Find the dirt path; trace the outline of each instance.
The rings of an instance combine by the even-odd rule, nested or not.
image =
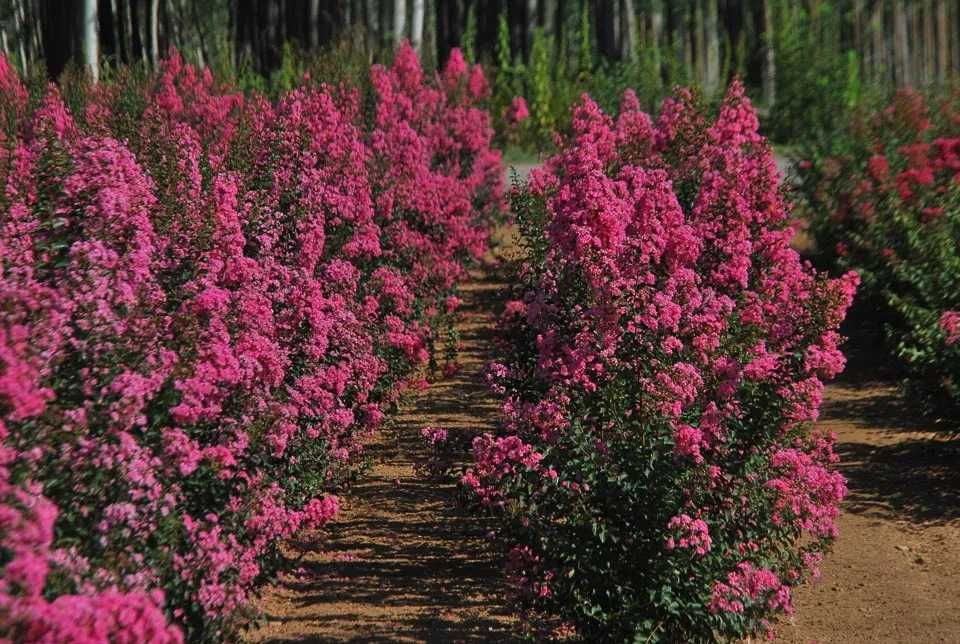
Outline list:
[[[495,307],[504,298],[492,262],[473,272],[471,281],[463,287],[463,316],[457,326],[462,344],[458,357],[461,370],[418,393],[392,425],[370,447],[374,468],[345,495],[341,517],[321,535],[307,533],[289,547],[293,555],[302,554],[298,572],[283,577],[278,585],[266,592],[262,605],[270,620],[248,638],[250,642],[413,641],[460,642],[509,641],[514,619],[505,605],[500,567],[485,538],[492,525],[455,508],[455,483],[438,484],[425,481],[414,472],[414,458],[426,452],[418,434],[425,425],[448,428],[452,440],[468,442],[475,433],[492,430],[500,408],[482,380],[482,367],[490,359]]]
[[[931,425],[906,409],[892,386],[843,384],[829,385],[819,426],[837,433],[841,467],[850,489],[839,524],[841,532],[833,553],[824,562],[822,579],[797,591],[797,616],[777,629],[784,642],[856,643],[867,642],[911,643],[960,642],[960,441],[953,435],[930,431]]]

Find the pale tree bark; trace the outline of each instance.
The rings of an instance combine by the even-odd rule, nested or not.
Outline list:
[[[960,70],[960,43],[953,41],[951,49],[951,54],[952,64],[950,76],[953,79]],[[955,3],[951,3],[949,10],[950,14],[948,22],[952,26],[951,30],[954,35],[960,32],[960,11]]]
[[[921,9],[919,4],[912,3],[907,6],[907,22],[910,26],[910,35],[908,36],[910,51],[910,61],[914,67],[910,72],[910,76],[917,85],[923,85],[926,80],[923,75],[923,50],[924,44],[920,29],[921,15]]]
[[[924,69],[924,82],[929,84],[934,82],[936,78],[936,40],[933,19],[933,7],[932,0],[924,0],[923,7],[923,41],[924,57],[923,61]]]
[[[662,0],[651,0],[650,5],[650,42],[654,49],[654,63],[657,69],[660,69],[661,57],[661,49],[663,42],[664,9]]]
[[[904,0],[894,0],[894,66],[897,85],[902,87],[912,85],[910,54],[908,39],[908,24],[907,15],[904,5]]]
[[[937,0],[937,18],[936,22],[937,26],[937,79],[940,84],[945,84],[949,76],[949,50],[950,46],[949,35],[949,16],[947,8],[947,0]]]
[[[394,44],[398,44],[402,41],[406,34],[406,4],[405,0],[394,0],[393,33]]]
[[[89,71],[94,82],[99,80],[99,50],[97,0],[83,0],[82,15],[82,46],[84,62]]]
[[[621,15],[622,43],[621,41],[621,54],[624,59],[632,62],[636,60],[637,48],[637,17],[633,0],[622,0]]]
[[[693,30],[693,38],[695,43],[694,64],[696,71],[696,78],[701,86],[705,86],[706,82],[706,36],[704,26],[704,17],[703,4],[704,0],[695,0]]]
[[[772,10],[773,0],[763,0],[762,6],[763,16],[763,30],[762,39],[763,43],[762,88],[765,102],[769,110],[775,104],[776,96],[776,71],[774,38],[775,34],[775,27]]]
[[[860,71],[862,76],[867,64],[867,49],[864,45],[863,38],[863,0],[854,0],[853,9],[854,45],[854,50],[859,58]]]
[[[17,2],[14,11],[14,35],[17,40],[21,67],[20,72],[25,77],[27,72],[28,64],[25,43],[25,31],[24,26],[26,22],[24,8],[22,2]]]
[[[425,0],[412,0],[411,42],[418,54],[422,54],[423,33],[425,4]]]
[[[685,79],[687,83],[696,78],[696,71],[694,67],[693,49],[692,45],[693,39],[690,33],[690,6],[688,5],[680,10],[680,19],[678,22],[675,37],[675,46],[678,47],[677,56],[677,60],[683,60],[684,74],[689,77]]]
[[[309,24],[308,26],[309,42],[310,47],[314,49],[318,48],[320,44],[319,24],[320,16],[320,0],[309,0],[308,11],[308,18]]]
[[[160,0],[150,0],[150,5],[148,15],[148,24],[149,52],[150,64],[155,68],[160,60],[159,43],[159,16]]]
[[[378,0],[365,0],[365,10],[368,51],[373,52],[380,45],[380,17],[379,4]]]
[[[557,0],[543,0],[544,22],[543,26],[545,35],[554,36],[557,34]]]
[[[890,69],[887,69],[886,46],[884,35],[884,4],[883,0],[876,0],[874,5],[870,23],[872,38],[872,79],[875,82],[888,77]]]
[[[707,92],[711,94],[718,90],[720,83],[720,47],[718,11],[717,0],[706,0],[705,22],[706,56],[706,74],[705,85]]]
[[[612,51],[617,55],[621,54],[623,46],[623,35],[621,19],[622,18],[621,9],[621,4],[620,0],[613,0],[611,4],[611,18],[610,23],[611,29]]]

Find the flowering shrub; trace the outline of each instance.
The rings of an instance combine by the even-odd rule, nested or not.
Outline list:
[[[425,454],[415,462],[415,468],[418,474],[428,480],[441,481],[449,479],[453,473],[458,455],[458,450],[455,441],[450,440],[449,432],[445,429],[438,427],[425,427],[421,429],[420,436],[426,450]]]
[[[816,273],[789,247],[793,229],[778,187],[778,175],[769,145],[757,132],[756,114],[735,82],[712,123],[686,90],[667,100],[657,121],[640,111],[630,91],[615,122],[586,97],[574,110],[571,136],[512,200],[528,254],[520,272],[521,298],[508,304],[503,320],[511,343],[506,360],[488,369],[493,388],[504,396],[505,436],[481,436],[474,442],[475,464],[461,479],[479,505],[501,518],[509,558],[508,571],[528,605],[555,614],[589,641],[696,641],[770,633],[773,614],[791,611],[791,588],[811,572],[837,533],[834,523],[846,485],[834,468],[833,437],[813,431],[825,379],[835,375],[845,366],[837,330],[859,281],[854,273],[834,281]]]
[[[883,111],[859,116],[846,136],[838,135],[831,148],[819,147],[808,150],[809,158],[798,165],[802,195],[809,209],[813,236],[826,264],[839,270],[854,268],[862,273],[869,312],[885,321],[889,348],[902,365],[910,383],[929,393],[943,393],[955,403],[960,402],[960,347],[956,346],[960,288],[960,117],[955,96],[945,98],[931,109],[921,94],[905,89]]]
[[[356,90],[306,83],[272,104],[257,96],[245,97],[172,56],[146,83],[129,79],[88,89],[82,111],[67,109],[54,86],[34,104],[6,62],[0,59],[0,334],[0,561],[0,639],[39,641],[217,641],[234,636],[257,586],[277,571],[279,541],[300,529],[322,526],[338,514],[338,492],[354,471],[365,442],[406,384],[420,379],[456,310],[456,285],[468,263],[484,252],[489,227],[501,204],[501,168],[486,113],[475,105],[485,92],[481,69],[452,63],[438,79],[424,78],[413,50],[404,45],[392,68],[373,67],[373,113],[365,114]]]

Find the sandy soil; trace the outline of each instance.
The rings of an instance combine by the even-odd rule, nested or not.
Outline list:
[[[833,552],[824,562],[822,579],[796,591],[797,615],[778,629],[781,640],[788,642],[886,642],[907,643],[960,642],[960,441],[955,434],[931,431],[931,424],[905,408],[894,387],[887,385],[859,385],[848,382],[828,386],[820,427],[837,432],[842,471],[847,478],[850,490],[839,524],[841,533]]]

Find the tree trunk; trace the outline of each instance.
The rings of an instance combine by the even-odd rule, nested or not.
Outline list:
[[[380,13],[378,0],[365,0],[365,13],[368,49],[371,53],[380,47]]]
[[[676,49],[675,57],[678,63],[682,63],[683,69],[682,78],[678,79],[677,78],[671,79],[671,83],[679,80],[685,83],[690,83],[695,75],[695,71],[693,67],[692,40],[690,34],[690,7],[687,5],[673,8],[677,13],[677,17],[674,38],[674,45]]]
[[[425,6],[425,0],[412,0],[411,40],[412,44],[418,54],[422,54],[423,31]]]
[[[775,35],[775,25],[772,10],[773,0],[763,0],[762,6],[763,16],[763,59],[762,80],[764,101],[769,109],[775,105],[776,95],[776,72],[774,39]]]
[[[712,94],[718,90],[721,82],[720,75],[720,41],[718,11],[717,0],[706,0],[705,22],[706,56],[706,80],[705,85],[708,93]]]
[[[937,18],[936,22],[937,26],[937,82],[942,85],[946,83],[949,76],[949,49],[950,45],[949,36],[949,16],[947,8],[947,0],[937,0]]]
[[[636,60],[637,46],[638,39],[637,32],[637,17],[633,0],[623,0],[621,10],[621,55],[623,59],[632,62]]]
[[[704,26],[704,16],[703,5],[705,0],[695,0],[694,14],[693,19],[693,38],[695,43],[694,54],[694,65],[696,72],[696,77],[698,82],[701,87],[705,87],[706,75],[706,36]]]
[[[558,33],[557,16],[557,0],[543,0],[543,23],[544,33],[549,36],[554,36]],[[552,51],[550,55],[554,55]]]
[[[405,0],[394,0],[393,23],[393,40],[395,44],[399,44],[406,35],[406,4]]]
[[[884,4],[883,0],[876,0],[871,17],[870,23],[872,38],[872,77],[874,82],[878,82],[887,77],[888,72],[886,58],[886,47],[884,35]]]
[[[928,84],[934,83],[936,79],[936,40],[934,28],[932,0],[924,0],[923,7],[923,25],[924,57],[923,61],[924,71],[924,82]]]
[[[859,63],[862,77],[866,66],[866,61],[865,48],[863,44],[863,0],[854,0],[853,9],[854,47],[854,51],[859,59]]]
[[[149,47],[149,61],[152,67],[156,67],[159,61],[160,56],[159,47],[159,16],[160,0],[150,0],[150,5],[147,20],[147,27]]]
[[[954,40],[951,49],[952,67],[951,69],[950,78],[954,78],[960,70],[960,44]],[[950,8],[950,17],[948,22],[951,26],[951,32],[956,35],[960,30],[960,11],[954,2]]]
[[[20,71],[24,78],[26,76],[30,61],[27,56],[25,42],[25,36],[26,32],[25,27],[26,22],[25,17],[25,12],[21,2],[18,2],[14,9],[14,36],[17,41],[21,68]]]
[[[310,0],[308,8],[308,23],[307,28],[309,47],[315,50],[320,46],[319,24],[320,16],[320,0]]]
[[[904,5],[904,0],[894,0],[894,61],[896,84],[901,87],[912,85],[910,57],[910,51],[908,41],[908,26],[907,15]]]
[[[99,78],[99,52],[97,0],[83,0],[82,15],[82,39],[83,61],[95,83]]]
[[[663,45],[663,29],[664,21],[663,4],[662,0],[651,0],[650,5],[650,31],[649,44],[653,49],[653,62],[655,69],[659,70],[661,66],[661,48]]]

